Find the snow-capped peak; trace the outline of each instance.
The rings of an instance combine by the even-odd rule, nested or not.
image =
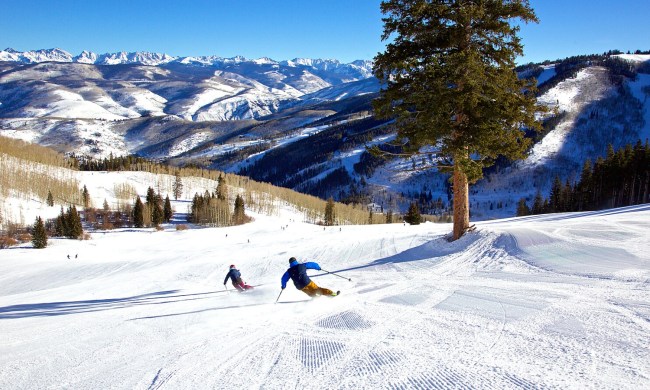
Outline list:
[[[92,64],[96,63],[98,56],[97,54],[92,52],[86,51],[84,50],[81,54],[73,58],[74,63],[75,62],[88,64]]]
[[[276,65],[279,63],[268,57],[262,57],[251,61],[259,65]]]
[[[155,66],[171,62],[178,58],[165,54],[146,52],[134,52],[128,53],[123,51],[116,53],[109,53],[101,55],[95,61],[96,64],[112,65],[119,64],[133,64],[131,63]]]
[[[27,63],[54,62],[72,62],[72,55],[66,51],[58,48],[48,49],[42,49],[33,51],[19,52],[10,48],[0,51],[0,61],[7,61]]]

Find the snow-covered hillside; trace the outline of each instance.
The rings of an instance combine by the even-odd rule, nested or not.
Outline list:
[[[61,152],[72,152],[99,157],[134,154],[158,160],[173,159],[174,164],[195,164],[231,172],[250,166],[270,151],[278,154],[294,141],[319,132],[340,131],[331,135],[345,143],[344,150],[319,150],[323,144],[314,146],[302,141],[303,150],[313,150],[320,160],[295,169],[265,161],[265,171],[275,172],[295,190],[312,191],[331,174],[340,175],[344,184],[327,194],[337,197],[358,189],[372,194],[371,203],[392,207],[396,196],[400,198],[398,210],[404,212],[411,201],[423,194],[448,205],[448,187],[445,176],[436,173],[432,163],[419,159],[393,162],[367,174],[356,172],[353,165],[359,162],[367,145],[383,142],[388,138],[384,133],[349,141],[349,131],[338,126],[365,117],[372,109],[371,102],[380,85],[371,73],[372,63],[366,60],[343,64],[335,60],[296,59],[282,62],[267,58],[251,60],[240,57],[226,59],[214,56],[174,58],[146,53],[99,55],[84,53],[76,58],[60,50],[25,52],[1,51],[0,92],[0,133],[52,147]],[[472,186],[470,200],[472,218],[483,220],[514,215],[517,202],[524,197],[530,206],[537,191],[547,197],[554,177],[575,182],[585,160],[605,155],[609,143],[616,149],[650,137],[650,77],[648,73],[650,55],[617,55],[639,69],[635,79],[627,77],[615,82],[603,56],[598,63],[582,62],[573,74],[563,62],[530,67],[525,71],[536,75],[544,93],[538,99],[551,108],[548,128],[524,161],[489,171],[485,179]],[[409,169],[414,166],[427,168],[425,172]],[[372,129],[356,129],[357,134]]]
[[[650,206],[640,206],[601,212],[539,216],[479,223],[476,231],[451,244],[446,239],[451,225],[443,224],[321,227],[302,223],[300,216],[285,208],[278,216],[253,215],[256,221],[239,227],[174,230],[181,217],[158,233],[146,228],[92,233],[89,241],[51,239],[48,248],[38,251],[27,245],[0,253],[0,388],[133,388],[137,389],[266,388],[484,388],[488,389],[551,388],[637,389],[650,387],[650,281]],[[317,261],[326,272],[310,272],[315,283],[341,292],[340,297],[310,299],[290,285],[280,294],[280,279],[292,255],[303,261]],[[230,264],[235,264],[255,290],[240,295],[222,283]],[[85,178],[92,194],[110,195],[118,174],[92,174]],[[179,213],[186,209],[186,200],[173,203]]]
[[[564,183],[567,179],[572,183],[577,181],[584,162],[588,159],[593,163],[598,156],[604,157],[609,144],[616,149],[650,138],[650,75],[638,72],[635,80],[626,80],[620,85],[613,83],[607,68],[591,65],[579,71],[576,75],[560,82],[541,96],[538,100],[557,112],[561,119],[532,149],[526,159],[508,168],[492,174],[486,179],[479,182],[472,190],[475,214],[479,219],[497,218],[514,215],[517,201],[525,197],[531,205],[537,190],[547,197],[556,174]],[[650,64],[650,55],[620,55],[623,59],[632,61],[638,65],[642,63]],[[548,66],[540,77],[549,78],[554,71]],[[502,208],[495,207],[499,203],[504,204]]]

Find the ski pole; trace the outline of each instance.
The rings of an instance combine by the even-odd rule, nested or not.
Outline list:
[[[352,281],[351,278],[348,278],[337,274],[323,269],[320,269],[323,271],[329,274],[331,274],[337,276],[341,278],[343,278],[351,282]]]
[[[279,295],[278,296],[278,297],[275,302],[276,303],[278,302],[281,295],[284,290],[285,289],[281,289],[281,291]]]

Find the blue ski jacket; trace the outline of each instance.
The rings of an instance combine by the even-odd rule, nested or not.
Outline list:
[[[230,278],[231,278],[233,284],[237,284],[240,279],[241,281],[241,273],[237,269],[233,268],[231,269],[230,269],[226,276],[224,280],[224,284],[226,284],[229,277]]]
[[[290,268],[286,271],[282,277],[281,284],[282,289],[286,288],[286,285],[289,279],[291,279],[297,289],[301,290],[311,282],[311,281],[306,272],[307,269],[322,270],[318,263],[312,262],[302,263],[298,263],[298,261],[292,261],[290,264]]]

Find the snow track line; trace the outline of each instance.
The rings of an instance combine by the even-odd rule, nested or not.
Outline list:
[[[160,381],[158,381],[159,378],[162,370],[164,368],[160,368],[157,372],[151,383],[148,388],[148,390],[155,390],[160,388],[171,376],[171,374],[169,374],[164,378]]]

